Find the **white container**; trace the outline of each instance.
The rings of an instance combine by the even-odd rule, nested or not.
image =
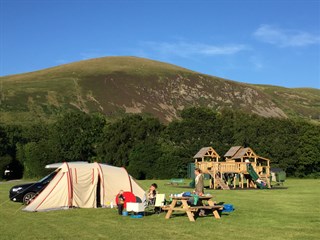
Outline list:
[[[126,209],[129,213],[130,211],[137,212],[144,212],[145,208],[143,203],[139,203],[127,202],[126,205]]]

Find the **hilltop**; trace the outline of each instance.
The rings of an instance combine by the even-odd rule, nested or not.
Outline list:
[[[241,83],[199,73],[173,65],[157,61],[134,57],[106,57],[81,61],[29,73],[1,77],[0,100],[0,122],[26,124],[39,120],[48,121],[54,121],[59,114],[69,109],[75,109],[87,112],[102,112],[110,118],[115,118],[126,113],[137,113],[150,114],[159,118],[164,122],[169,122],[178,118],[179,111],[186,107],[197,106],[204,106],[217,109],[226,108],[241,110],[248,113],[254,113],[266,117],[293,118],[304,118],[319,122],[320,108],[320,89],[291,89],[280,87],[264,85],[253,85]]]

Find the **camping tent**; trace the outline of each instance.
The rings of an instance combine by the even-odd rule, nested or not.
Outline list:
[[[58,209],[67,209],[72,207],[89,208],[95,208],[99,205],[104,206],[114,201],[117,194],[120,190],[133,192],[132,193],[136,196],[137,202],[143,202],[145,199],[145,192],[127,172],[124,168],[114,167],[109,165],[97,163],[66,163],[66,162],[58,167],[56,176],[51,181],[48,185],[24,210],[27,211],[44,211]]]

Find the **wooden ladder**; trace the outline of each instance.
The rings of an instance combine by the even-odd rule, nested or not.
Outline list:
[[[220,184],[220,187],[224,190],[230,190],[230,187],[218,176],[217,175],[215,179],[217,182],[219,186]]]
[[[209,172],[212,177],[214,177],[214,179],[216,182],[215,184],[219,185],[223,190],[230,190],[230,187],[223,181],[224,180],[220,178],[218,174],[214,174],[214,172],[210,171]]]

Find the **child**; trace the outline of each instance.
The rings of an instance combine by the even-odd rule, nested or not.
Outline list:
[[[151,185],[147,193],[147,196],[148,202],[150,205],[154,205],[155,203],[156,196],[157,192],[156,193],[157,185],[158,184],[154,183],[152,184]]]
[[[123,194],[123,190],[120,190],[118,196],[118,205],[117,203],[118,210],[118,214],[121,215],[122,215],[122,213],[123,211],[125,198]]]

